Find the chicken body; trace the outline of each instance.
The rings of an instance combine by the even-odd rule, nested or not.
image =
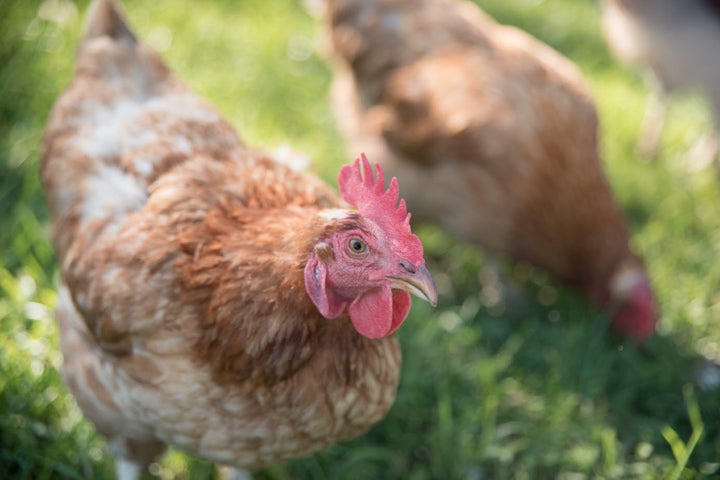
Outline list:
[[[472,3],[454,0],[326,0],[326,16],[334,62],[333,102],[338,123],[352,149],[360,145],[402,181],[408,204],[416,218],[433,219],[462,238],[539,266],[566,282],[582,289],[596,305],[612,311],[614,327],[636,339],[644,339],[653,332],[656,320],[655,303],[644,268],[630,247],[628,227],[606,181],[598,151],[598,120],[596,110],[579,71],[561,55],[518,29],[498,24]]]
[[[717,47],[720,43],[720,2],[713,0],[602,0],[604,34],[612,50],[619,59],[632,64],[644,66],[648,71],[654,96],[649,104],[639,142],[639,150],[646,155],[654,155],[658,149],[667,108],[667,96],[674,92],[689,92],[704,95],[710,104],[714,122],[713,132],[698,144],[696,161],[705,164],[717,157],[718,149],[718,132],[720,128],[720,52]]]
[[[83,411],[120,455],[119,478],[133,478],[169,444],[219,463],[250,468],[314,452],[330,443],[359,435],[384,416],[394,400],[400,369],[400,350],[392,333],[404,319],[410,302],[405,290],[436,297],[417,239],[400,226],[404,258],[384,245],[395,234],[369,214],[349,209],[332,190],[310,174],[296,172],[244,146],[232,127],[170,72],[158,55],[137,41],[111,0],[94,0],[85,36],[78,50],[75,78],[55,105],[43,139],[42,176],[52,214],[53,240],[59,259],[63,285],[57,307],[65,380]],[[366,257],[374,263],[365,268],[380,278],[356,279],[342,246],[367,244],[365,256],[351,257],[360,266]],[[315,296],[332,296],[333,315],[320,315]],[[379,326],[374,318],[358,317],[370,305],[381,318],[386,304],[392,310]],[[365,193],[345,168],[344,186]],[[304,282],[307,276],[325,281],[312,287]],[[375,304],[376,293],[389,291],[381,304]],[[377,266],[388,257],[387,274]]]

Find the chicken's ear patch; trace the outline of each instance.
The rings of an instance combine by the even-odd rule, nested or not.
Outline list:
[[[327,288],[327,273],[328,271],[326,262],[332,258],[333,254],[331,247],[327,244],[321,243],[316,246],[312,253],[304,271],[305,287],[310,298],[323,317],[330,319],[339,317],[345,310],[347,303],[336,296],[331,290]]]

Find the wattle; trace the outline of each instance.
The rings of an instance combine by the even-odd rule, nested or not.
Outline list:
[[[400,326],[407,316],[411,305],[410,293],[399,290],[392,290],[388,285],[365,293],[354,300],[349,307],[349,314],[354,328],[362,335],[369,338],[380,338],[391,334]]]

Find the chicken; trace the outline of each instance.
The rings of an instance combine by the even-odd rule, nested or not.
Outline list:
[[[710,103],[715,127],[693,147],[689,160],[699,167],[709,164],[717,157],[720,131],[720,18],[720,2],[716,0],[602,0],[603,30],[611,49],[618,58],[626,62],[645,66],[649,74],[649,80],[653,89],[653,95],[647,109],[638,145],[639,152],[647,157],[657,154],[667,108],[667,95],[677,91],[693,92],[704,95]]]
[[[332,96],[339,127],[352,149],[360,145],[388,171],[402,180],[405,197],[416,218],[434,220],[461,238],[543,268],[561,280],[581,289],[595,305],[611,313],[613,328],[640,342],[653,334],[657,319],[657,307],[645,267],[630,246],[628,227],[608,185],[598,153],[598,114],[578,69],[558,53],[518,29],[499,25],[471,2],[451,0],[325,0],[323,18],[328,27],[328,50],[334,74]]]
[[[421,242],[410,230],[409,217],[394,178],[385,192],[382,168],[373,169],[365,156],[340,170],[338,180],[342,201],[333,190],[311,174],[294,171],[243,144],[227,121],[175,77],[157,54],[136,40],[113,0],[94,0],[77,54],[75,77],[54,106],[44,135],[41,170],[52,216],[52,238],[59,260],[62,284],[57,306],[64,379],[81,408],[118,455],[118,478],[133,479],[169,445],[221,464],[252,468],[313,452],[333,442],[357,436],[382,419],[394,401],[400,369],[400,351],[394,333],[409,313],[411,292],[435,304],[438,295],[424,261]]]

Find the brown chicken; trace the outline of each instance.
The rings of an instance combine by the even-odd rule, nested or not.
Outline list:
[[[376,178],[366,158],[341,169],[338,182],[345,204],[332,190],[310,174],[295,172],[266,156],[247,148],[216,110],[195,95],[170,72],[158,55],[135,39],[112,0],[95,0],[90,10],[85,36],[79,45],[75,78],[55,105],[45,133],[42,158],[42,176],[51,209],[54,245],[58,254],[63,284],[57,308],[65,380],[81,408],[118,454],[118,478],[131,480],[170,445],[219,463],[251,468],[311,453],[331,443],[359,435],[384,416],[395,399],[401,354],[393,333],[409,313],[411,292],[435,304],[438,295],[424,263],[421,241],[410,231],[409,218],[394,178],[386,192],[380,167]]]
[[[333,90],[334,108],[342,130],[352,148],[362,147],[402,181],[406,199],[416,218],[433,219],[462,238],[539,266],[586,293],[594,304],[611,312],[613,327],[637,340],[646,339],[654,330],[657,315],[655,301],[645,269],[629,245],[629,233],[623,214],[614,200],[598,155],[598,115],[578,69],[555,51],[516,28],[499,25],[471,2],[451,0],[327,0],[324,5],[335,72]]]

